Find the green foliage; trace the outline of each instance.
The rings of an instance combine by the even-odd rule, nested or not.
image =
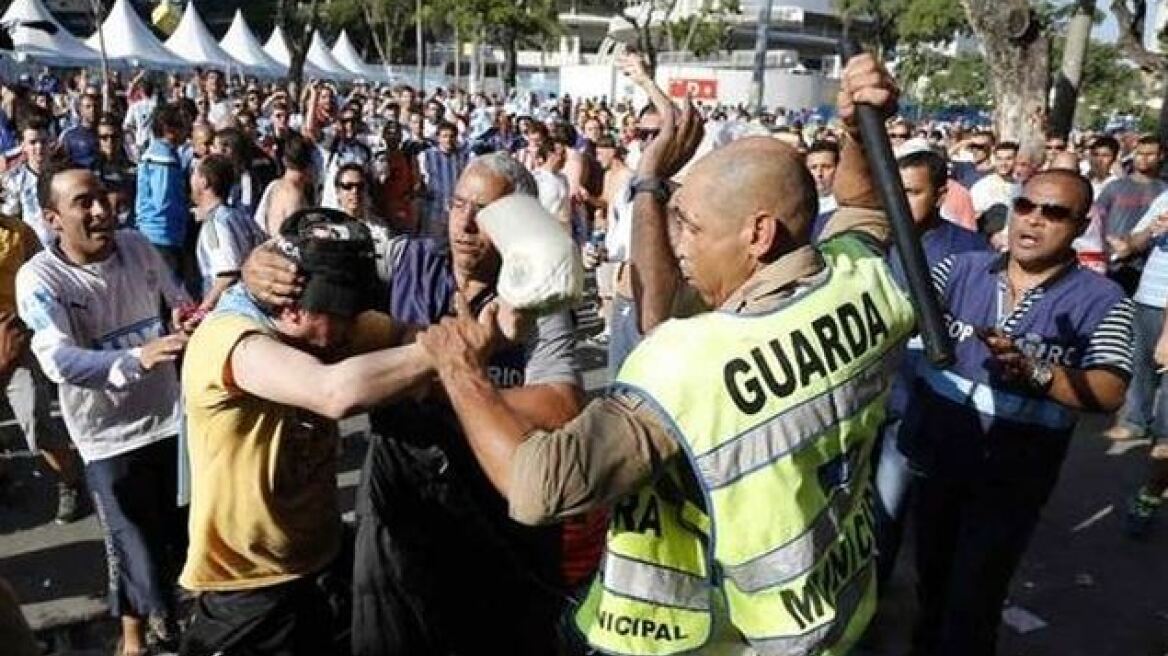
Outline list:
[[[917,102],[927,113],[949,107],[967,107],[983,109],[988,108],[992,101],[988,67],[983,57],[977,54],[949,57],[930,49],[918,48],[901,58],[897,71],[898,77],[903,80],[919,80],[916,88],[911,90],[911,99]]]
[[[1144,81],[1138,69],[1124,63],[1124,58],[1117,45],[1093,41],[1089,44],[1083,66],[1078,107],[1076,115],[1076,124],[1093,127],[1101,127],[1112,113],[1127,114],[1139,114],[1144,111],[1145,89]],[[1057,76],[1060,69],[1066,39],[1059,37],[1054,40],[1052,51],[1052,74]]]
[[[698,11],[690,16],[669,22],[664,25],[667,41],[671,49],[691,53],[699,57],[715,53],[727,49],[730,43],[731,27],[729,20],[730,16],[740,13],[740,5],[738,0],[704,0]]]
[[[963,8],[956,0],[835,0],[835,6],[846,21],[869,33],[872,39],[886,52],[893,50],[899,44],[914,44],[948,41],[957,33],[968,33],[970,28]]]

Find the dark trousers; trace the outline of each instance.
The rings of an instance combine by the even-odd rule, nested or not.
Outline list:
[[[169,438],[121,455],[88,463],[85,468],[87,482],[103,529],[109,573],[109,605],[113,616],[130,616],[169,615],[173,610],[174,583],[185,555],[186,531],[182,515],[176,506],[176,439]]]
[[[914,484],[913,508],[916,534],[916,552],[920,614],[914,636],[913,656],[989,656],[995,653],[998,625],[1011,578],[1029,542],[1053,483],[1048,477],[968,478],[961,480],[948,476],[921,477]]]
[[[559,541],[558,529],[499,526],[506,510],[490,506],[481,488],[470,486],[457,472],[468,473],[436,446],[418,446],[390,438],[374,438],[368,452],[357,499],[358,527],[355,546],[352,648],[354,656],[482,656],[497,655],[552,656],[557,653],[557,621],[567,595],[547,582],[555,573]]]
[[[184,635],[180,652],[181,656],[211,656],[216,653],[225,656],[328,656],[342,653],[334,645],[333,608],[326,593],[317,583],[316,577],[308,577],[287,583],[252,590],[233,592],[207,592],[200,595],[194,608],[192,622]]]

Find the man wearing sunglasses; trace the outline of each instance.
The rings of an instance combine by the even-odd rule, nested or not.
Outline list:
[[[342,165],[352,162],[367,168],[372,161],[372,151],[367,142],[369,137],[364,131],[361,114],[356,106],[349,104],[340,113],[336,126],[331,130],[325,129],[318,144],[323,162],[323,180],[332,180]],[[335,188],[328,185],[324,185],[322,191],[322,203],[325,207],[340,208]]]
[[[943,371],[925,367],[918,369],[917,391],[906,413],[901,444],[920,477],[914,482],[920,607],[913,654],[993,655],[1001,610],[1011,579],[1054,486],[1080,412],[1112,412],[1121,404],[1132,372],[1132,304],[1118,285],[1078,265],[1072,242],[1086,227],[1093,194],[1088,180],[1075,172],[1053,169],[1033,176],[1013,203],[1008,254],[968,253],[947,258],[933,269],[933,278],[956,348],[956,363]]]

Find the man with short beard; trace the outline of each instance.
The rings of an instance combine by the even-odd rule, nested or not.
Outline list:
[[[96,125],[100,100],[98,96],[93,94],[85,94],[80,100],[78,106],[78,123],[63,131],[59,139],[59,143],[65,155],[72,162],[84,168],[92,168],[96,160],[98,151],[98,143],[96,131]]]
[[[1139,138],[1132,160],[1133,172],[1107,185],[1096,200],[1093,210],[1097,215],[1107,247],[1109,277],[1119,283],[1130,296],[1136,291],[1145,260],[1141,254],[1117,254],[1112,239],[1129,239],[1134,228],[1154,201],[1168,186],[1158,177],[1163,156],[1163,146],[1157,137],[1149,135]],[[1125,437],[1120,432],[1112,435],[1113,440]]]

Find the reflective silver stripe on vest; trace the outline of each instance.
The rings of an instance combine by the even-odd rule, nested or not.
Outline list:
[[[808,530],[777,548],[745,563],[733,566],[723,565],[724,574],[743,592],[752,593],[783,584],[803,574],[813,567],[820,556],[838,540],[845,515],[853,505],[854,497],[850,490],[840,489],[833,494],[828,504],[815,519]]]
[[[707,488],[714,490],[730,485],[740,478],[808,445],[829,431],[832,427],[858,413],[890,385],[889,380],[900,360],[901,348],[892,348],[856,378],[795,406],[695,459],[698,472]]]
[[[605,588],[614,593],[633,599],[671,607],[700,611],[710,611],[710,587],[705,578],[680,571],[627,558],[608,551],[604,559],[602,580]]]
[[[862,570],[838,593],[835,618],[829,623],[803,634],[788,636],[761,638],[747,638],[750,644],[763,656],[801,656],[821,653],[824,648],[833,645],[843,638],[867,591],[872,566],[871,564]]]

